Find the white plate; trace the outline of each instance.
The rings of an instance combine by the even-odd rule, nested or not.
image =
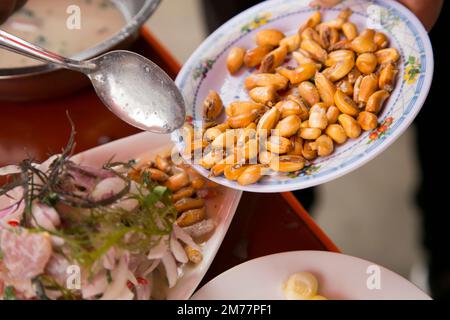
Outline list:
[[[210,239],[203,244],[202,251],[204,256],[202,262],[195,266],[184,266],[181,271],[183,274],[175,286],[168,293],[168,299],[188,299],[192,294],[206,273],[218,250],[228,229],[235,212],[241,196],[242,192],[222,187],[218,187],[218,196],[212,199],[208,199],[207,206],[208,215],[213,218],[216,224],[216,228]],[[160,151],[166,151],[170,148],[172,144],[168,135],[161,135],[149,133],[143,133],[115,141],[86,151],[74,157],[74,160],[83,164],[97,166],[101,166],[113,156],[115,161],[127,161],[131,159],[152,159]]]
[[[281,287],[291,274],[302,271],[310,272],[317,277],[319,284],[319,294],[334,300],[348,299],[353,300],[427,300],[432,299],[405,279],[391,271],[375,264],[358,258],[336,253],[321,251],[295,251],[270,255],[252,260],[239,265],[223,273],[209,282],[193,295],[192,299],[197,300],[235,299],[239,300],[250,299],[280,300],[285,298]]]
[[[247,186],[241,186],[235,182],[229,181],[222,177],[210,178],[216,182],[232,188],[256,192],[280,192],[300,189],[324,183],[341,176],[363,165],[381,153],[399,137],[410,125],[422,106],[428,93],[433,73],[433,54],[428,35],[418,19],[407,9],[395,1],[384,1],[346,0],[334,8],[322,9],[323,20],[333,19],[342,8],[349,7],[354,12],[350,20],[358,25],[359,29],[369,27],[385,32],[391,40],[391,45],[397,48],[401,55],[400,70],[396,87],[379,117],[380,127],[371,132],[366,132],[359,138],[348,142],[337,148],[331,156],[319,159],[294,176],[276,176],[266,177],[256,184]],[[244,89],[243,82],[252,70],[243,70],[235,76],[230,76],[226,68],[225,59],[230,48],[236,46],[251,48],[255,47],[254,38],[257,31],[264,28],[276,28],[289,35],[295,33],[300,24],[315,10],[308,6],[310,0],[269,0],[249,9],[233,18],[208,37],[189,59],[179,74],[176,81],[184,96],[187,104],[187,114],[196,122],[201,122],[201,103],[210,90],[216,90],[222,97],[225,105],[236,100],[247,100],[248,96]],[[197,165],[196,169],[207,177],[209,172]],[[180,137],[175,133],[172,138],[179,143]]]

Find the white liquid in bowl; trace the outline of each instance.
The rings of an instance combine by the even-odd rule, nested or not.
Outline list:
[[[119,9],[110,0],[28,0],[27,5],[12,16],[2,25],[1,29],[42,47],[60,54],[69,57],[92,47],[111,37],[125,25],[125,20]],[[43,63],[5,50],[0,48],[0,68],[13,68],[37,65]],[[78,6],[80,10],[80,29],[68,29],[67,22],[73,13],[67,13],[67,8],[72,5]]]

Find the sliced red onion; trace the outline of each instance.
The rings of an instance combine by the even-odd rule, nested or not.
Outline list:
[[[144,271],[143,270],[142,276],[145,277],[146,277],[157,268],[161,261],[160,259],[156,259],[158,260],[153,260],[153,261],[149,267]]]
[[[37,164],[33,163],[33,166],[41,171],[45,173],[46,172],[48,171],[50,166],[55,160],[61,156],[60,154],[56,154],[54,155],[53,155],[43,162],[39,164]]]
[[[168,252],[163,256],[162,261],[162,263],[165,269],[167,278],[169,284],[169,288],[170,288],[174,287],[178,279],[178,275],[177,266],[175,260],[173,256],[170,252]]]
[[[184,249],[180,243],[178,241],[174,235],[170,237],[170,249],[173,255],[178,262],[182,263],[186,263],[189,261],[186,253]]]
[[[19,166],[13,165],[6,165],[8,166],[1,167],[0,170],[0,176],[4,176],[8,175],[21,173],[21,170]]]
[[[128,281],[130,281],[134,286],[138,285],[138,282],[133,272],[131,272],[128,268],[128,279],[127,277]]]
[[[110,248],[102,258],[103,258],[103,266],[105,269],[112,270],[115,266],[116,251],[114,247]]]
[[[35,227],[40,227],[54,232],[61,222],[58,212],[54,208],[38,202],[34,202],[32,206],[32,212],[33,218],[31,224]]]
[[[190,236],[195,239],[195,238],[199,238],[213,231],[215,227],[215,225],[212,219],[206,219],[187,227],[184,227],[182,230]]]
[[[106,274],[106,272],[100,272],[91,279],[90,278],[86,276],[86,278],[82,279],[81,288],[82,297],[85,299],[88,299],[98,295],[104,293],[108,286],[108,282]],[[91,281],[86,280],[89,278],[90,280]]]
[[[103,200],[109,198],[114,195],[117,194],[123,190],[125,186],[125,181],[119,177],[115,176],[116,177],[112,177],[106,178],[102,180],[96,185],[91,193],[91,198],[95,201]]]
[[[17,211],[21,203],[21,201],[18,201],[12,204],[7,207],[0,210],[0,219],[1,219],[14,213]]]
[[[117,300],[133,300],[134,296],[134,294],[126,285],[120,294],[114,299]]]
[[[127,263],[125,257],[121,257],[117,266],[112,272],[112,281],[107,287],[103,294],[101,300],[114,300],[119,298],[127,288],[128,274],[128,268]]]
[[[178,226],[179,225],[174,224],[173,226],[173,230],[175,237],[191,247],[195,249],[200,251],[200,247],[194,242],[190,235],[186,233],[183,229]]]
[[[169,245],[168,243],[169,239],[167,235],[161,238],[158,244],[151,249],[147,256],[148,260],[160,259],[164,256],[169,249]]]

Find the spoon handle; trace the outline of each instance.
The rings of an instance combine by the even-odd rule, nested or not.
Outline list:
[[[58,65],[64,68],[70,69],[83,72],[95,68],[95,64],[82,61],[79,61],[64,57],[58,54],[51,52],[47,50],[8,33],[0,29],[0,48],[2,48],[19,54],[27,56],[31,58]]]

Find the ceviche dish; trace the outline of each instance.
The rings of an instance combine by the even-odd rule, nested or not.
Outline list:
[[[214,231],[214,221],[207,216],[205,202],[214,195],[214,188],[187,165],[172,163],[170,155],[161,154],[150,160],[122,162],[109,161],[101,167],[90,167],[78,163],[71,158],[74,142],[73,133],[69,145],[60,153],[39,164],[27,159],[16,165],[10,165],[0,169],[0,254],[0,299],[164,299],[167,289],[174,286],[182,273],[181,267],[188,264],[197,264],[203,259],[200,244]]]

